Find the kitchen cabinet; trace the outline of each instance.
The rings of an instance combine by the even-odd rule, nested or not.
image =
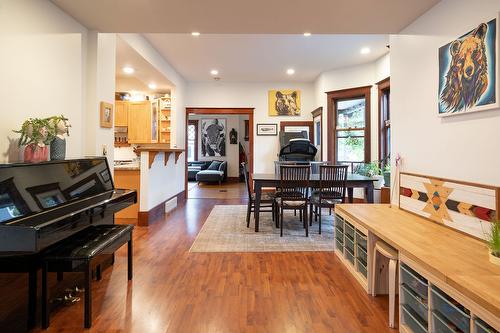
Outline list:
[[[152,139],[152,110],[150,101],[146,101],[142,102],[128,102],[128,143],[150,143]]]
[[[115,126],[126,127],[128,126],[128,102],[124,101],[115,101]]]

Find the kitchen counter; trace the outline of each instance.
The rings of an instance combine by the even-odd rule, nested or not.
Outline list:
[[[116,170],[120,170],[135,171],[139,171],[140,169],[140,165],[137,161],[137,163],[125,164],[119,165],[115,165],[114,168]]]

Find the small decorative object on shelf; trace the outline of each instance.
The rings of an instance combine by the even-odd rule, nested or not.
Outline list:
[[[498,265],[500,265],[500,220],[498,220],[491,223],[491,228],[490,232],[487,236],[489,251],[489,258],[491,263]]]
[[[49,118],[49,122],[52,134],[52,139],[50,143],[50,160],[64,160],[66,153],[66,140],[65,135],[69,136],[69,129],[71,126],[67,118],[62,115],[60,116],[54,116]]]

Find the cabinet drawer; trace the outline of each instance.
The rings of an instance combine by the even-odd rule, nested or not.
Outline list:
[[[450,298],[438,289],[433,287],[432,290],[432,296],[433,312],[437,313],[448,322],[452,323],[457,327],[463,332],[470,332],[470,315],[466,309],[462,308],[462,306],[455,301]]]
[[[460,333],[461,331],[454,326],[454,325],[448,322],[439,314],[435,312],[434,311],[432,315],[433,319],[433,323],[434,333]]]
[[[348,261],[352,264],[354,265],[354,259],[355,261],[354,255],[346,246],[345,251],[345,256]]]
[[[358,244],[357,249],[357,258],[366,264],[367,264],[368,260],[367,259],[367,254],[365,250]]]
[[[341,242],[343,244],[344,235],[342,231],[338,230],[336,230],[335,234],[335,238]]]
[[[336,248],[343,252],[343,243],[337,239],[335,240]]]
[[[412,270],[412,269],[405,265],[401,265],[401,283],[407,286],[426,302],[428,298],[428,282],[422,277],[417,273]]]
[[[478,318],[477,317],[474,321],[475,333],[498,333],[498,331],[492,328],[487,324],[485,322]]]
[[[357,267],[359,272],[366,278],[367,278],[367,268],[366,263],[363,262],[359,259],[357,259]]]
[[[350,240],[354,240],[355,235],[355,231],[353,226],[347,222],[345,222],[344,227],[344,233],[352,239]]]
[[[367,247],[367,237],[361,233],[357,231],[356,234],[356,240],[357,244],[365,250],[366,253]]]
[[[344,221],[342,217],[338,215],[336,215],[335,218],[335,227],[343,232],[344,228]]]
[[[346,248],[347,248],[352,252],[350,253],[354,253],[354,243],[349,237],[345,237],[345,241],[344,241]]]
[[[401,308],[402,310],[402,320],[403,324],[404,324],[410,328],[413,333],[426,333],[427,331],[427,327],[424,323],[419,321],[418,317],[415,314],[408,306],[404,305],[403,304]]]
[[[402,284],[402,303],[410,308],[418,315],[422,322],[428,323],[428,307],[420,297],[408,287]]]

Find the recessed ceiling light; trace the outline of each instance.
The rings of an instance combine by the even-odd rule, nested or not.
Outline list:
[[[218,73],[218,70],[214,69],[210,71],[211,75],[218,75],[219,71]]]
[[[129,74],[131,74],[135,72],[134,68],[127,66],[126,67],[122,67],[124,68],[122,69],[124,73]]]
[[[304,35],[306,37],[312,36],[311,35],[311,33],[309,32],[304,32],[303,36]]]
[[[195,37],[200,36],[200,32],[195,32],[197,31],[191,33],[192,36],[197,36]]]
[[[365,55],[370,53],[371,52],[370,48],[366,47],[363,47],[360,52],[361,54]]]
[[[149,83],[148,86],[149,88],[154,90],[155,88],[156,90],[157,86],[155,83]]]
[[[292,68],[288,68],[290,69],[287,69],[286,73],[289,75],[293,75],[295,72],[296,71]]]

